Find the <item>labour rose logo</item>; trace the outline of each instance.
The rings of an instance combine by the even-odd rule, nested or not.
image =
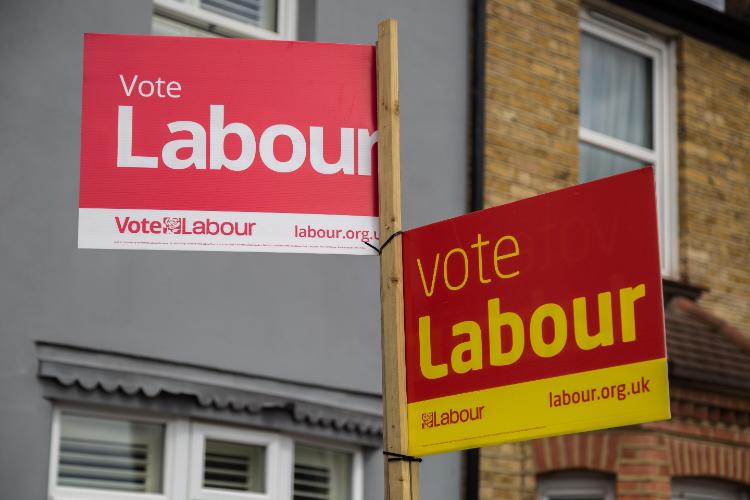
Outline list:
[[[164,227],[164,233],[179,234],[180,232],[180,218],[176,217],[163,217]]]
[[[436,423],[436,412],[423,412],[421,416],[422,418],[422,429],[434,427]]]

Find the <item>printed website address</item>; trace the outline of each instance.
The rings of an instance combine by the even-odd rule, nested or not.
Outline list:
[[[650,379],[641,376],[640,380],[636,380],[629,383],[612,384],[580,390],[568,391],[564,389],[559,393],[551,392],[548,393],[550,408],[581,404],[610,399],[624,400],[630,397],[650,392]]]
[[[363,230],[359,229],[335,228],[324,228],[314,227],[310,225],[306,225],[300,226],[295,224],[294,229],[294,237],[298,239],[311,240],[329,239],[352,240],[367,242],[379,240],[378,231]]]

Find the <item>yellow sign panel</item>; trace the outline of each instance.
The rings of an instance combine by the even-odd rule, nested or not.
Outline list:
[[[599,429],[669,418],[667,371],[666,358],[505,386],[408,404],[409,438],[409,455],[418,456],[505,442],[531,439],[580,431],[584,429]]]

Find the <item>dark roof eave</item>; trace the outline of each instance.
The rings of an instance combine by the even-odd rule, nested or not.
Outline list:
[[[746,399],[748,398],[749,390],[747,387],[737,387],[727,385],[725,380],[698,380],[689,373],[685,373],[681,370],[674,370],[670,365],[669,376],[669,382],[671,387],[679,387],[721,395]]]
[[[682,0],[610,0],[611,2],[678,30],[686,34],[702,40],[750,60],[750,23],[718,11],[693,1],[686,2]]]

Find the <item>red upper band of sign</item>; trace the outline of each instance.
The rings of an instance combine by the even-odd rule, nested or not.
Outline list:
[[[374,46],[168,37],[85,35],[80,207],[329,214],[377,216],[377,147]]]
[[[408,398],[411,402],[665,357],[664,325],[653,170],[648,168],[489,209],[408,231],[404,234],[405,314]]]

